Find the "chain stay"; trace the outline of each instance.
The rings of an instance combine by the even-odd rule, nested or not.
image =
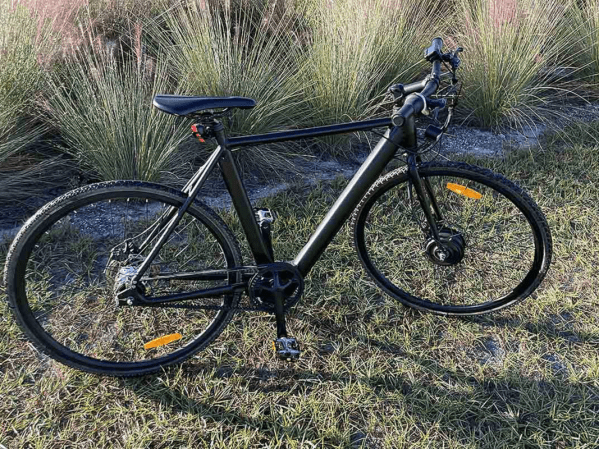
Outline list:
[[[182,309],[203,310],[217,310],[215,311],[224,310],[247,311],[262,311],[269,312],[270,310],[265,307],[231,307],[211,305],[201,305],[179,304],[166,303],[162,304],[151,305],[147,307],[172,308]],[[220,270],[224,273],[230,274],[231,273],[240,272],[243,274],[254,274],[258,272],[257,267],[241,267],[228,270]],[[152,280],[150,278],[146,280]]]
[[[258,311],[271,312],[271,310],[263,307],[231,307],[211,305],[199,305],[177,304],[165,304],[161,305],[148,306],[150,307],[171,308],[185,309],[202,310],[223,310],[246,311]]]

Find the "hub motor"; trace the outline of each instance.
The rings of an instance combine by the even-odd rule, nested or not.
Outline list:
[[[444,227],[439,230],[439,242],[432,237],[427,240],[425,250],[426,254],[431,261],[438,265],[448,266],[457,264],[464,258],[464,251],[466,244],[462,234],[456,230]]]

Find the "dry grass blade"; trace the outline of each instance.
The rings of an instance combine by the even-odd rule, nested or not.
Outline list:
[[[552,68],[556,61],[564,62],[571,48],[571,35],[564,31],[567,27],[567,11],[571,3],[554,0],[542,2],[531,0],[513,0],[502,2],[491,0],[459,0],[456,14],[460,29],[455,38],[465,49],[462,75],[465,87],[463,105],[471,111],[473,117],[478,124],[487,127],[494,127],[505,124],[521,127],[535,119],[542,118],[548,95],[556,92]]]
[[[175,118],[159,112],[151,106],[152,94],[163,91],[166,77],[162,66],[157,67],[152,59],[145,59],[142,63],[112,56],[105,48],[89,46],[77,54],[72,62],[65,64],[60,73],[53,73],[50,80],[51,94],[49,101],[49,113],[67,146],[66,150],[75,156],[83,168],[91,171],[103,180],[126,179],[159,180],[163,171],[172,169],[172,159],[187,131],[176,125]]]

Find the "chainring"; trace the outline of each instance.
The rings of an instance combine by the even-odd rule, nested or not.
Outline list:
[[[272,292],[275,276],[278,275],[285,296],[284,303],[285,312],[299,301],[304,291],[304,281],[302,276],[297,267],[285,262],[276,262],[274,263],[260,266],[258,271],[250,280],[248,286],[248,295],[252,304],[263,309],[274,312],[275,307],[274,296]]]

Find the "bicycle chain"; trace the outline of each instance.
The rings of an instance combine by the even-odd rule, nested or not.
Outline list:
[[[200,305],[178,304],[157,304],[150,307],[171,308],[185,309],[200,310],[214,310],[218,311],[223,310],[246,311],[262,311],[269,312],[270,310],[265,307],[231,307],[211,305]],[[243,274],[254,274],[258,272],[258,269],[255,267],[245,267],[229,270],[221,270],[227,273],[236,272],[240,272]]]
[[[209,305],[197,305],[175,304],[164,304],[162,305],[155,305],[150,307],[171,308],[187,309],[200,310],[222,310],[245,311],[259,311],[270,312],[270,310],[266,308],[260,307],[232,307]]]

